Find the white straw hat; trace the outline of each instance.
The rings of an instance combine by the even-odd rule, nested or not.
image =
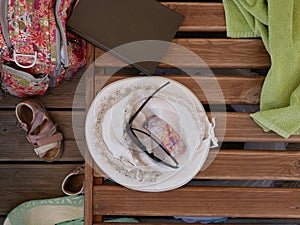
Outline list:
[[[114,82],[102,89],[95,98],[89,109],[86,119],[85,129],[87,145],[91,155],[95,162],[106,175],[116,182],[124,186],[134,190],[154,192],[170,190],[182,186],[191,180],[201,169],[205,162],[212,142],[216,145],[217,141],[214,136],[213,126],[209,121],[205,111],[201,103],[198,99],[189,89],[178,82],[167,78],[150,76],[152,77],[142,77],[128,78]],[[161,126],[165,125],[180,137],[180,141],[184,144],[184,151],[173,157],[177,160],[179,168],[171,168],[159,162],[153,160],[146,154],[140,150],[138,146],[133,144],[126,132],[126,125],[132,116],[143,102],[159,88],[166,83],[169,83],[156,93],[147,103],[137,118],[135,123],[140,124],[143,128],[143,121],[147,121],[149,117],[149,113],[158,118]],[[159,126],[158,131],[163,129]]]

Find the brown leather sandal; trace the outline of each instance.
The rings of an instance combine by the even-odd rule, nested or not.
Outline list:
[[[58,131],[57,126],[53,121],[42,104],[36,100],[30,99],[20,103],[16,107],[16,114],[17,118],[20,123],[22,128],[26,131],[28,141],[35,146],[34,150],[37,155],[41,158],[48,162],[51,162],[57,159],[61,156],[63,149],[63,135]]]

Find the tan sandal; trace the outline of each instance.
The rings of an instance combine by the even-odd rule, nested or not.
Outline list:
[[[42,104],[36,100],[31,99],[20,103],[16,106],[16,115],[18,120],[22,127],[26,132],[28,141],[35,146],[34,150],[37,155],[41,158],[48,162],[51,162],[57,159],[61,156],[63,149],[63,136],[57,129],[57,125],[53,121]]]

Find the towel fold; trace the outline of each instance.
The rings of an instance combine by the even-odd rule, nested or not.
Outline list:
[[[226,18],[227,36],[233,38],[244,38],[261,37],[264,44],[271,58],[271,67],[264,82],[260,100],[260,111],[250,115],[255,122],[263,128],[266,132],[272,130],[287,139],[290,135],[296,134],[300,134],[300,15],[300,0],[287,0],[283,1],[277,0],[223,0]]]

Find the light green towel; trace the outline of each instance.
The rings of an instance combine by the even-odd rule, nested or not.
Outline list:
[[[266,132],[271,130],[286,138],[294,134],[300,134],[300,0],[223,0],[226,18],[227,36],[234,38],[242,38],[261,37],[265,46],[271,57],[271,67],[265,80],[262,90],[260,102],[260,111],[251,115],[255,122],[261,126]]]

